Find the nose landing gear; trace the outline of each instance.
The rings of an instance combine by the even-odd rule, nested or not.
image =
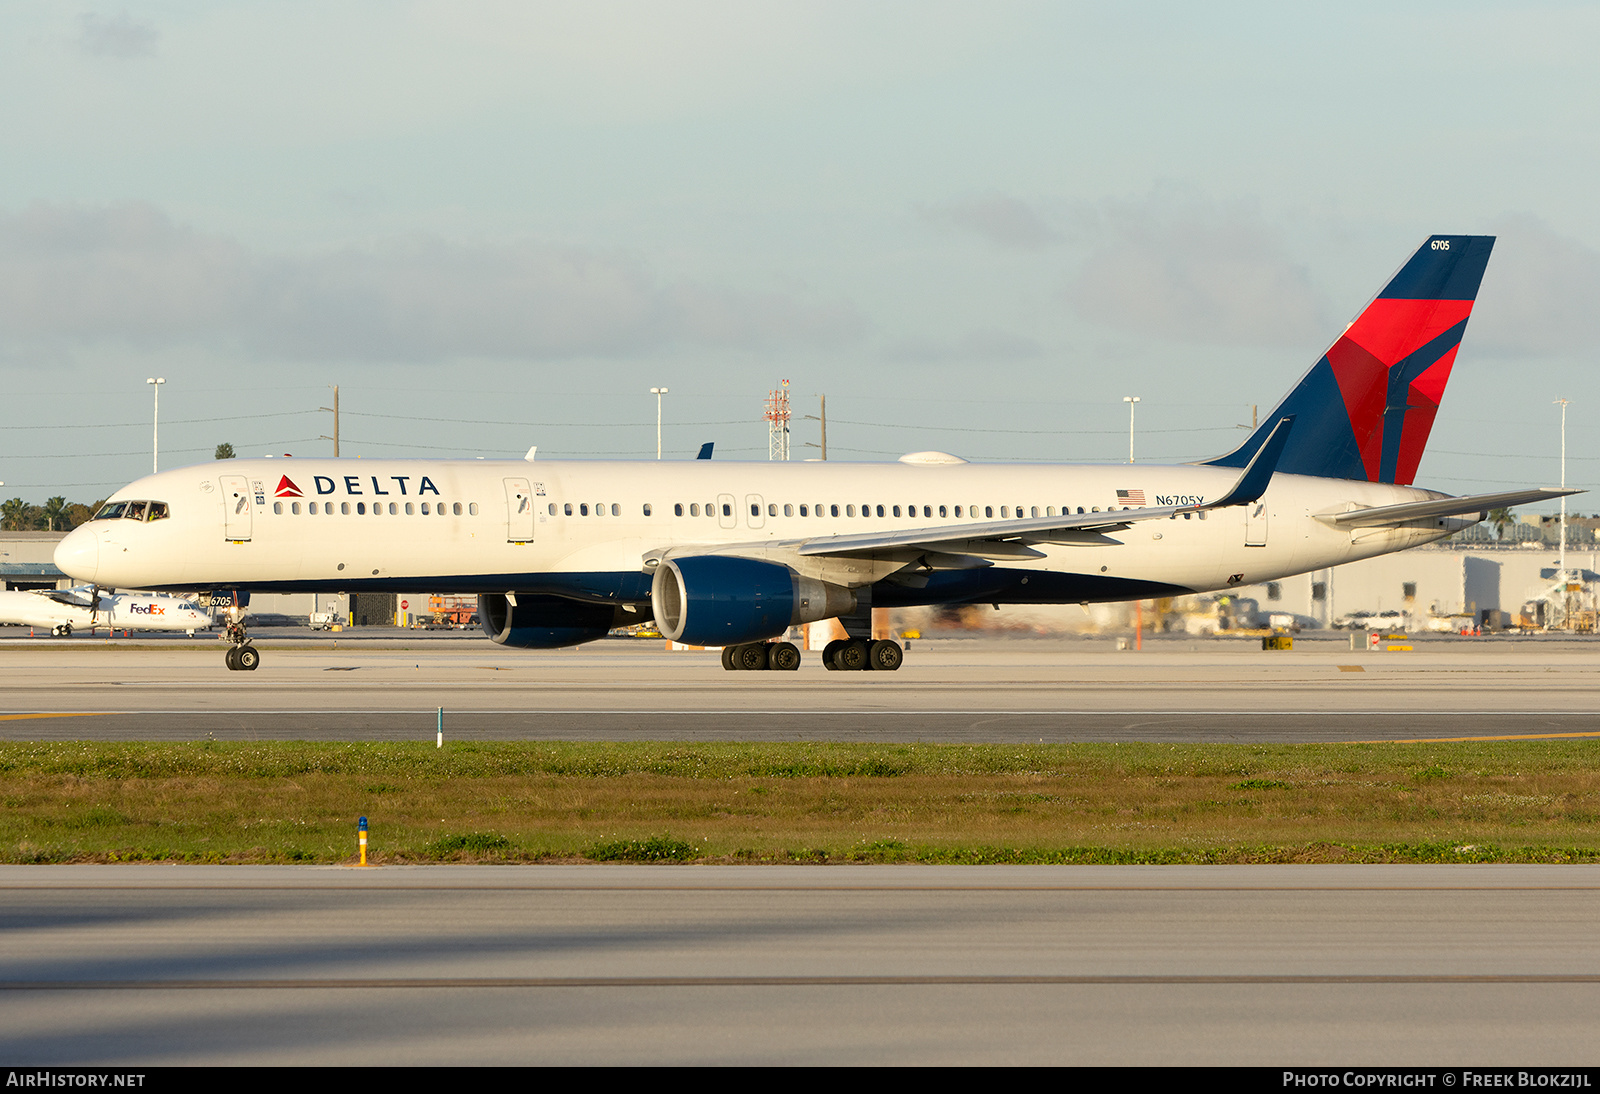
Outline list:
[[[254,671],[260,664],[260,653],[251,644],[243,624],[235,620],[228,623],[223,636],[231,645],[225,657],[227,668],[232,671]]]

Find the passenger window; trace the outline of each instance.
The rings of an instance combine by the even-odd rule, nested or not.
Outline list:
[[[893,506],[892,513],[894,517],[901,517],[901,507],[897,505]]]
[[[350,503],[341,501],[340,506],[341,515],[350,515]]]
[[[555,503],[549,503],[547,507],[548,515],[557,515],[557,508]],[[422,503],[422,512],[425,516],[428,511],[427,503]]]
[[[468,509],[470,515],[474,516],[478,515],[479,507],[477,503],[469,503]]]
[[[697,517],[700,515],[700,507],[698,503],[691,503],[690,510],[691,515]]]
[[[391,502],[387,504],[390,515],[398,515],[399,512],[397,503]]]
[[[836,505],[831,505],[830,508],[831,514],[834,518],[839,516],[839,507]]]
[[[777,507],[775,503],[769,503],[768,508],[768,516],[777,516]]]
[[[357,515],[365,515],[366,510],[364,502],[357,502]]]
[[[642,509],[644,516],[648,517],[652,515],[652,508],[650,503],[644,503]]]
[[[620,516],[620,503],[612,503],[611,508],[611,512],[613,516]]]
[[[589,512],[589,507],[587,503],[580,503],[579,510],[581,516],[587,516]],[[457,507],[459,511],[459,504]]]
[[[684,516],[684,508],[682,503],[674,503],[674,515],[680,517]]]
[[[804,517],[808,517],[808,506],[802,503],[799,507],[799,516]]]
[[[294,515],[299,515],[301,511],[301,506],[299,502],[293,502],[291,505],[291,513]]]
[[[722,505],[722,516],[732,517],[731,508],[731,503],[726,503]]]
[[[753,517],[760,517],[760,511],[759,504],[753,503],[750,506],[750,515]]]
[[[847,504],[846,511],[847,516],[851,517],[855,517],[855,506],[852,504]]]
[[[275,515],[282,515],[283,507],[281,502],[274,502],[273,507],[273,511]]]
[[[881,518],[885,516],[885,507],[882,505],[876,505],[876,515]]]
[[[458,516],[462,515],[462,506],[460,502],[452,503],[452,509],[453,515]]]

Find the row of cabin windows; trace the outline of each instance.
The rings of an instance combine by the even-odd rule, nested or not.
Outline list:
[[[786,517],[801,516],[902,517],[902,506],[863,504],[858,510],[855,504],[807,505],[783,504],[781,514]],[[1016,518],[1065,515],[1073,515],[1072,506],[1045,506],[1042,513],[1039,506],[1024,507],[1019,505],[1014,508]],[[702,506],[698,503],[675,503],[674,516],[716,516],[719,506],[712,502]],[[963,506],[921,505],[921,517],[933,519],[936,510],[939,518],[963,518]],[[996,515],[996,506],[966,506],[966,519],[981,519],[993,519]],[[563,503],[559,510],[566,516],[590,516],[592,507],[587,503]],[[621,516],[621,504],[594,503],[592,515],[601,516]],[[778,503],[767,503],[766,516],[776,517],[781,515]],[[1000,519],[1009,519],[1013,516],[1011,505],[998,506]],[[721,503],[720,508],[722,517],[734,516],[732,503]],[[760,503],[749,503],[750,517],[762,516]],[[906,517],[918,517],[918,505],[909,505],[903,510]],[[548,514],[558,515],[557,503],[548,503]],[[652,516],[652,505],[644,503],[643,516]],[[1101,513],[1101,507],[1095,505],[1086,512]],[[1079,505],[1075,514],[1084,514],[1087,510]],[[1116,511],[1118,507],[1105,507],[1106,512]],[[1183,513],[1183,519],[1191,519],[1192,513]],[[1201,511],[1198,518],[1206,520],[1206,513]]]
[[[440,502],[435,503],[389,502],[387,506],[387,514],[395,515],[415,515],[420,504],[420,515],[478,515],[479,507],[477,503],[448,503]],[[343,515],[368,515],[369,509],[366,502],[345,502],[338,503],[338,512]],[[305,512],[309,515],[335,515],[335,502],[318,503],[313,501],[305,504]],[[302,502],[295,501],[287,504],[290,515],[302,514]],[[382,502],[373,502],[370,507],[371,515],[381,515],[385,510]],[[273,512],[280,515],[285,512],[285,502],[274,501]]]

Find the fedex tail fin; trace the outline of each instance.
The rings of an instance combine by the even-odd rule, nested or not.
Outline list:
[[[1296,425],[1278,464],[1278,472],[1406,485],[1413,482],[1494,242],[1493,236],[1431,236],[1241,447],[1207,463],[1214,466],[1243,467],[1260,448],[1267,434],[1281,419],[1293,416]]]

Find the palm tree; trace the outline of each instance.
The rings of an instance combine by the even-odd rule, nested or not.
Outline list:
[[[1496,531],[1497,539],[1504,538],[1504,529],[1515,521],[1511,507],[1502,507],[1489,510],[1488,519]]]
[[[67,503],[65,497],[58,496],[47,499],[43,509],[43,513],[50,531],[58,530],[57,526],[58,522],[64,522]]]
[[[27,512],[29,507],[25,501],[19,497],[5,501],[0,507],[0,526],[8,530],[24,530],[26,526]]]

